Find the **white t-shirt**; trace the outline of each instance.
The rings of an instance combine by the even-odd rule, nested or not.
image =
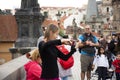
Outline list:
[[[107,56],[106,56],[103,54],[100,55],[102,56],[96,55],[93,62],[93,65],[96,65],[98,67],[107,67],[108,69],[109,65],[108,61]]]

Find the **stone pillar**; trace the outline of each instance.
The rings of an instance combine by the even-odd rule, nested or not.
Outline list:
[[[12,54],[12,57],[13,59],[22,55],[23,55],[31,50],[35,47],[37,46],[37,39],[43,34],[41,25],[42,23],[43,17],[41,13],[40,12],[40,8],[38,2],[38,0],[22,0],[21,3],[21,9],[17,9],[15,15],[16,20],[18,25],[18,38],[15,43],[15,47],[13,48],[11,48],[9,49]]]
[[[18,48],[14,47],[16,48],[11,48],[9,49],[12,54],[12,59],[16,58],[25,54],[29,52],[33,49],[34,49],[34,47],[30,47]]]

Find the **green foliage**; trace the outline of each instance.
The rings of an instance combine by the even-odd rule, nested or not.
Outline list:
[[[59,35],[62,36],[66,35],[64,34],[64,30],[62,29],[60,29]]]

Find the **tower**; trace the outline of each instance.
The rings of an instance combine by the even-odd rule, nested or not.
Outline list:
[[[88,0],[87,11],[86,15],[87,13],[86,17],[86,21],[92,21],[93,16],[94,17],[98,17],[98,13],[97,9],[96,0]]]
[[[102,20],[98,13],[98,6],[96,2],[96,0],[88,0],[87,10],[86,15],[85,23],[91,26],[92,27],[92,31],[97,33],[102,34],[101,29],[103,21]]]

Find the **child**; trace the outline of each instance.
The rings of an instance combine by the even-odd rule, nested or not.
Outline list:
[[[58,64],[59,72],[59,76],[61,79],[62,80],[69,80],[69,79],[72,75],[71,67],[74,65],[74,59],[72,55],[67,61],[61,60],[63,59],[58,59]],[[65,54],[69,53],[71,46],[69,45],[63,45],[65,44],[57,46],[58,49]],[[68,35],[66,35],[61,37],[64,39],[68,39],[69,38]]]
[[[71,68],[74,64],[74,59],[72,55],[67,61],[66,61],[59,59],[58,60],[59,76],[61,79],[62,80],[69,80],[69,77],[73,75],[72,74]],[[69,45],[61,45],[56,47],[60,47],[58,48],[62,50],[61,51],[65,54],[69,53],[70,49],[69,51],[70,47]],[[66,66],[66,67],[65,68],[65,66]],[[68,67],[69,67],[69,68],[68,69]]]
[[[98,80],[102,80],[100,79],[105,80],[106,80],[107,74],[107,68],[109,68],[109,65],[107,57],[105,51],[104,47],[99,47],[98,49],[98,53],[95,58],[93,62],[93,67],[96,63],[97,64],[98,76]]]
[[[120,80],[120,53],[119,51],[116,55],[116,61],[115,59],[112,63],[115,68],[116,80]]]
[[[68,39],[63,39],[59,40],[61,39],[56,39],[58,36],[59,32],[59,28],[56,26],[52,24],[50,25],[49,25],[45,32],[44,39],[44,41],[40,42],[39,45],[39,49],[42,61],[42,70],[41,79],[39,80],[59,80],[59,73],[58,69],[57,60],[58,57],[64,60],[67,60],[76,50],[72,45],[71,50],[69,53],[70,54],[65,55],[59,50],[58,50],[56,46],[59,45],[63,44],[62,43],[66,44],[70,44],[70,40]]]
[[[38,49],[35,49],[33,50],[29,53],[26,54],[26,57],[30,59],[30,61],[24,65],[24,66],[26,73],[26,80],[40,80],[40,76],[41,76],[42,69],[40,65],[41,64],[41,60],[40,55]],[[31,54],[30,55],[30,53],[31,53]]]

